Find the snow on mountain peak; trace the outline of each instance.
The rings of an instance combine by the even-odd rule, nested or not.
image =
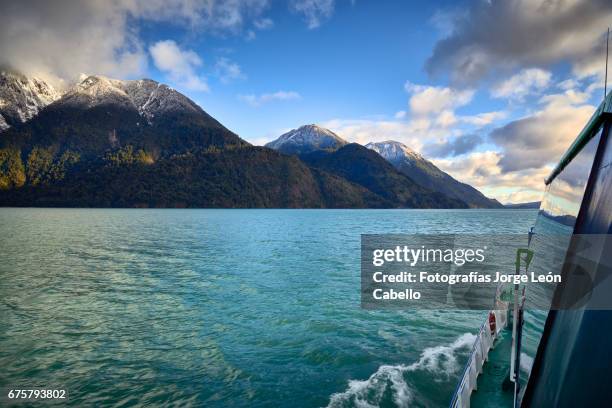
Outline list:
[[[86,76],[77,84],[65,94],[59,103],[66,103],[89,108],[100,105],[117,105],[134,108],[150,122],[161,113],[176,110],[198,111],[199,107],[185,96],[165,85],[149,79],[133,80],[121,80],[113,79],[102,76]]]
[[[290,131],[282,135],[277,139],[267,144],[267,147],[289,154],[300,154],[307,153],[318,150],[334,150],[346,144],[346,141],[330,130],[314,124],[309,124]]]
[[[130,109],[134,109],[150,123],[159,115],[170,111],[193,112],[200,112],[201,108],[188,98],[172,88],[149,79],[133,80],[118,80],[99,75],[93,75],[81,74],[78,80],[63,92],[57,90],[43,80],[35,77],[27,77],[19,73],[3,69],[0,72],[0,132],[18,123],[22,123],[37,115],[43,108],[54,102],[59,106],[64,105],[87,109],[98,106],[107,105],[119,106]]]
[[[60,103],[65,104],[89,108],[104,104],[119,104],[128,106],[132,104],[128,95],[122,88],[122,81],[114,80],[101,76],[92,76],[87,77],[70,88],[61,99]]]
[[[0,131],[18,123],[22,123],[37,115],[40,110],[61,97],[61,93],[56,90],[49,84],[40,78],[34,77],[29,78],[21,74],[3,68],[0,72]]]
[[[411,163],[418,161],[424,161],[425,159],[419,154],[409,148],[401,142],[393,141],[386,141],[382,142],[370,142],[365,147],[375,151],[388,161],[392,163],[396,163],[405,160]]]

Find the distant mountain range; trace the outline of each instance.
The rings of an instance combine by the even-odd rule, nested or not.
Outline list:
[[[517,203],[511,204],[507,204],[506,203],[505,208],[514,209],[539,209],[541,204],[541,201],[536,201],[534,202]]]
[[[438,193],[438,201],[443,195],[458,202],[463,202],[465,206],[475,208],[503,208],[502,204],[486,197],[473,187],[458,181],[400,142],[392,141],[369,143],[364,147],[356,144],[349,144],[333,132],[315,125],[306,125],[286,133],[266,146],[287,154],[295,154],[308,163],[344,177],[365,186],[375,192],[392,196],[394,200],[402,201],[403,191],[393,189],[400,186],[413,188],[421,187],[420,191],[414,195],[425,197],[427,191]],[[368,154],[363,151],[367,148],[379,154]],[[360,178],[369,178],[367,183],[360,182]],[[374,183],[374,179],[378,179],[381,185]],[[381,158],[389,162],[381,164]],[[392,184],[392,180],[403,180]],[[340,174],[339,166],[344,166]],[[398,177],[397,172],[405,177]],[[390,189],[383,193],[384,188]]]
[[[265,147],[252,146],[227,129],[188,98],[170,87],[151,80],[118,80],[97,76],[84,77],[62,93],[40,79],[31,78],[3,69],[0,76],[0,206],[162,207],[395,208],[463,208],[477,205],[456,194],[431,186],[406,173],[374,151],[360,145],[348,143],[332,132],[314,125],[308,125],[287,133]]]

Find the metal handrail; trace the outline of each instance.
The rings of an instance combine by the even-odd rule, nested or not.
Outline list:
[[[477,348],[481,342],[481,336],[483,332],[487,327],[488,321],[488,316],[486,317],[479,330],[478,334],[468,358],[468,362],[465,364],[461,380],[458,384],[456,388],[452,399],[450,405],[451,408],[455,408],[457,403],[458,397],[464,386],[468,377],[469,371],[473,361],[475,361],[473,358],[476,352]]]

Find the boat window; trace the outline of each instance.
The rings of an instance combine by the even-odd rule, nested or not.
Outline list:
[[[568,248],[597,149],[602,131],[601,130],[594,136],[554,180],[547,186],[534,229],[535,234],[531,241],[530,247],[534,252],[534,257],[529,270],[539,274],[560,266],[563,262]],[[523,333],[523,344],[521,352],[521,374],[520,381],[523,391],[526,386],[533,362],[542,333],[556,284],[527,285],[526,292],[525,315],[525,323]]]
[[[535,232],[541,234],[572,234],[575,223],[586,186],[602,131],[601,128],[597,133],[578,154],[551,183],[547,186],[545,195],[541,205],[536,225]]]

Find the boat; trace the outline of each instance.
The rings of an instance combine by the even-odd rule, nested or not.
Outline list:
[[[612,326],[612,278],[612,238],[612,143],[609,136],[612,129],[612,91],[605,98],[545,181],[545,194],[540,206],[535,224],[526,235],[526,246],[517,252],[515,273],[526,273],[529,268],[557,268],[563,282],[548,287],[549,293],[537,293],[528,297],[530,289],[520,285],[498,290],[493,306],[481,327],[450,403],[451,408],[476,407],[543,407],[612,406],[612,388],[609,384],[609,377],[612,372],[612,353],[607,332]],[[575,260],[584,258],[584,251],[588,252],[588,266],[578,265]],[[495,317],[495,330],[491,326],[491,316]]]

